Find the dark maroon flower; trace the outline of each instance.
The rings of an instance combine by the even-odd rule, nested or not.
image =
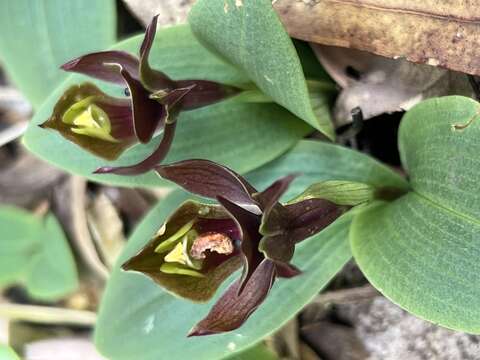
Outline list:
[[[350,207],[337,205],[329,201],[321,199],[311,199],[288,205],[282,205],[279,200],[295,177],[291,175],[277,181],[260,193],[243,178],[228,168],[206,160],[187,160],[176,163],[157,167],[159,175],[174,182],[188,191],[197,195],[218,200],[223,216],[227,213],[236,225],[236,232],[232,226],[230,231],[236,235],[231,238],[236,245],[236,256],[233,251],[229,256],[242,258],[243,270],[241,277],[233,283],[212,308],[208,315],[191,330],[189,336],[209,335],[233,330],[241,326],[264,300],[277,277],[289,278],[300,274],[300,270],[290,263],[294,253],[295,244],[317,233],[330,224]],[[127,268],[143,271],[136,265]],[[221,230],[214,230],[214,233],[226,234]]]
[[[123,51],[107,51],[88,54],[72,60],[61,66],[64,70],[83,74],[95,78],[125,86],[128,98],[118,98],[109,96],[90,83],[73,86],[66,91],[56,105],[52,116],[40,126],[57,130],[64,137],[96,155],[109,160],[115,160],[126,149],[136,143],[148,143],[157,131],[164,130],[163,138],[156,150],[149,157],[138,164],[124,167],[102,167],[95,173],[114,173],[124,175],[137,174],[147,172],[160,163],[167,154],[173,140],[176,124],[176,117],[180,111],[194,109],[212,104],[236,93],[239,89],[205,80],[172,80],[165,74],[150,67],[148,59],[156,31],[157,15],[147,28],[140,50],[139,58]]]

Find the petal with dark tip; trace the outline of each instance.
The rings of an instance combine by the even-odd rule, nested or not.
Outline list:
[[[344,213],[352,207],[348,206],[341,206],[324,199],[309,199],[297,203],[291,204],[285,206],[289,213],[288,231],[290,239],[296,243],[297,243],[316,234],[328,226]]]
[[[195,85],[190,85],[189,87],[179,88],[166,92],[162,91],[156,93],[150,94],[150,98],[157,100],[161,104],[167,106],[168,108],[172,108],[180,102],[194,89]]]
[[[270,260],[264,260],[258,267],[247,283],[243,291],[239,295],[240,281],[238,280],[233,283],[215,304],[207,316],[196,325],[187,336],[201,336],[221,333],[234,330],[240,327],[248,318],[261,304],[267,296],[273,284],[275,275],[275,265]]]
[[[143,41],[140,48],[140,67],[139,65],[140,78],[145,87],[152,91],[167,90],[171,90],[175,87],[175,83],[167,75],[160,71],[155,70],[151,68],[148,60],[151,48],[155,37],[157,25],[158,15],[156,15],[148,26],[145,33]]]
[[[272,236],[265,236],[260,242],[259,249],[264,253],[266,257],[275,261],[284,262],[289,262],[293,256],[296,243],[300,242],[316,234],[332,223],[350,207],[337,205],[329,201],[321,199],[311,199],[284,206],[288,213],[288,219],[284,227],[283,233]]]
[[[94,171],[95,174],[108,174],[108,173],[120,175],[136,175],[145,173],[157,167],[160,162],[167,156],[173,142],[176,128],[176,121],[171,122],[167,122],[164,128],[162,139],[154,152],[148,157],[139,163],[130,166],[110,167],[108,166],[102,167]]]
[[[66,71],[79,73],[102,80],[119,84],[124,86],[124,79],[118,71],[110,66],[110,64],[118,64],[128,72],[134,79],[139,79],[139,61],[135,56],[123,51],[105,51],[88,54],[74,59],[61,66],[62,69]]]
[[[259,193],[253,195],[254,199],[258,201],[263,211],[262,222],[260,229],[260,232],[264,235],[268,235],[272,236],[284,232],[285,225],[288,220],[288,214],[286,210],[278,201],[288,188],[290,184],[298,175],[297,174],[293,174],[284,177],[276,181],[266,189]]]
[[[239,291],[241,292],[258,266],[264,258],[263,254],[258,249],[261,235],[258,231],[260,224],[260,216],[252,213],[223,197],[219,196],[218,195],[217,200],[232,217],[236,222],[241,231],[242,235],[241,249],[244,259],[245,258],[243,272],[240,281]]]
[[[117,67],[123,77],[124,78],[130,92],[133,111],[133,122],[136,136],[141,143],[148,143],[152,138],[158,126],[163,124],[167,117],[167,110],[165,106],[150,98],[150,93],[145,89],[141,83],[130,75],[128,71],[121,67]]]
[[[291,264],[287,263],[275,262],[275,268],[276,276],[280,278],[292,278],[298,276],[302,274],[302,271],[295,266]]]
[[[248,206],[249,210],[260,213],[256,202],[252,200],[250,194],[255,193],[255,189],[239,175],[233,171],[223,166],[208,160],[200,160],[187,160],[167,165],[157,167],[157,171],[160,176],[175,183],[191,193],[208,198],[215,199],[219,196],[226,198],[230,201],[242,206]]]
[[[226,99],[239,93],[241,90],[235,87],[230,86],[206,80],[180,80],[175,82],[176,86],[181,88],[195,85],[195,88],[186,96],[182,102],[182,110],[191,110],[210,105]]]
[[[130,103],[127,99],[115,98],[107,95],[94,85],[90,83],[86,83],[79,85],[75,85],[66,90],[55,106],[51,117],[39,127],[51,129],[58,131],[63,137],[95,155],[107,160],[114,160],[118,158],[122,152],[132,145],[135,141],[135,137],[132,125],[133,121]],[[108,115],[111,125],[111,135],[119,141],[107,141],[97,138],[76,133],[72,131],[72,125],[64,123],[63,118],[64,114],[75,104],[88,97],[95,97],[94,103],[101,108]]]
[[[295,246],[295,241],[285,229],[284,233],[272,236],[266,236],[261,239],[259,246],[259,250],[263,252],[264,256],[274,261],[279,262],[288,263],[292,258],[294,254]]]

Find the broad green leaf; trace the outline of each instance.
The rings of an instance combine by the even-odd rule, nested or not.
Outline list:
[[[0,287],[8,286],[17,283],[24,284],[32,297],[43,300],[55,300],[75,290],[78,285],[77,274],[73,257],[62,229],[53,215],[48,215],[43,219],[16,208],[10,207],[0,207],[0,229],[2,229],[2,235],[0,239]]]
[[[199,0],[194,5],[189,16],[189,22],[196,36],[211,49],[244,71],[247,75],[261,90],[275,101],[329,137],[334,138],[333,127],[328,112],[321,110],[317,103],[321,93],[317,93],[315,104],[311,102],[307,85],[300,61],[293,44],[272,7],[270,0]],[[324,99],[330,99],[332,89],[325,91]],[[316,114],[314,107],[318,107],[320,111]]]
[[[252,170],[282,154],[310,131],[310,128],[284,109],[274,103],[243,103],[233,98],[199,110],[182,113],[178,121],[177,134],[167,162],[191,158],[204,158],[225,164],[242,173]],[[68,171],[96,181],[125,186],[155,186],[167,184],[153,172],[140,176],[130,177],[111,175],[92,175],[93,171],[100,166],[114,164],[133,164],[149,155],[157,144],[158,138],[149,145],[138,145],[127,151],[118,161],[109,163],[94,156],[62,138],[58,133],[42,129],[37,126],[49,117],[54,105],[65,89],[75,83],[85,81],[85,77],[77,75],[69,78],[46,102],[36,115],[24,138],[25,145],[38,156]],[[206,79],[239,86],[249,81],[244,75],[203,48],[193,36],[186,25],[160,30],[157,34],[150,58],[153,67],[161,69],[174,79],[184,79],[189,78]],[[133,53],[137,52],[143,36],[138,36],[118,44],[117,48],[124,49]],[[99,83],[103,88],[113,94],[120,95],[124,90]]]
[[[135,358],[142,360],[162,358],[166,354],[173,358],[189,358],[214,360],[223,358],[233,351],[240,351],[249,347],[276,330],[292,317],[321,290],[350,257],[348,242],[348,231],[351,218],[349,212],[321,233],[299,244],[293,262],[303,270],[304,274],[294,279],[277,281],[266,301],[239,330],[230,333],[199,338],[188,338],[184,337],[193,325],[205,315],[213,302],[199,305],[169,295],[147,278],[138,274],[119,271],[119,265],[138,251],[158,231],[166,217],[188,197],[180,192],[176,192],[158,204],[135,231],[119,261],[110,279],[101,305],[99,319],[96,330],[96,343],[102,353],[113,360]],[[248,175],[254,186],[260,190],[288,172],[304,172],[302,176],[292,184],[291,194],[299,194],[307,184],[325,179],[342,178],[375,184],[384,183],[401,186],[407,186],[402,178],[386,167],[360,153],[338,146],[316,141],[302,141],[286,154]],[[332,159],[332,155],[342,155],[342,161]]]
[[[350,236],[354,257],[367,278],[386,296],[402,307],[420,317],[449,328],[474,333],[480,333],[480,287],[478,283],[480,248],[480,200],[480,161],[477,155],[480,151],[480,125],[478,121],[480,105],[471,99],[460,97],[445,97],[422,102],[407,113],[401,123],[399,141],[402,159],[411,179],[412,191],[392,203],[379,203],[377,207],[359,214],[354,221]]]
[[[115,41],[116,25],[116,15],[115,0],[105,0],[92,2],[81,0],[15,0],[15,1],[0,1],[0,58],[13,81],[32,103],[35,108],[39,107],[61,81],[67,76],[59,70],[59,66],[71,59],[84,53],[101,50],[112,45]]]
[[[13,349],[10,346],[6,345],[0,344],[0,360],[20,360],[20,359]]]

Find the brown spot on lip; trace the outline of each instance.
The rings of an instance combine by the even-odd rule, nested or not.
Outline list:
[[[218,253],[227,255],[232,253],[234,249],[232,241],[229,237],[224,234],[220,233],[211,232],[207,232],[198,236],[194,241],[190,250],[190,254],[192,258],[197,259],[205,259],[206,256],[205,253],[207,250],[214,251]]]

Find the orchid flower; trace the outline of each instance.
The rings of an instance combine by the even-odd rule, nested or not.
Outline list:
[[[227,168],[207,160],[187,160],[176,163],[157,167],[159,175],[174,182],[193,194],[218,200],[218,205],[208,205],[190,201],[182,205],[167,221],[158,234],[139,253],[124,264],[122,269],[138,271],[148,275],[163,287],[176,295],[196,301],[205,301],[211,298],[223,281],[242,265],[242,275],[222,295],[206,317],[191,330],[189,336],[209,335],[233,330],[241,326],[266,298],[276,278],[290,278],[298,275],[302,272],[290,262],[294,253],[295,244],[321,231],[347,210],[349,206],[339,206],[324,199],[311,199],[283,206],[279,200],[295,177],[291,175],[277,181],[260,193],[238,174]]]
[[[124,86],[127,98],[112,97],[104,93],[90,82],[68,88],[54,108],[53,114],[41,127],[57,130],[63,137],[97,156],[109,160],[115,160],[128,148],[136,143],[148,143],[157,131],[163,129],[163,137],[156,150],[142,162],[131,166],[119,167],[104,167],[97,169],[94,173],[113,173],[123,175],[131,175],[147,172],[160,163],[167,154],[174,137],[177,116],[180,111],[194,109],[212,104],[237,93],[238,89],[210,81],[202,80],[172,80],[164,73],[151,68],[148,59],[156,31],[157,15],[147,28],[138,58],[126,52],[113,50],[88,54],[72,60],[61,66],[64,70],[83,74],[98,79]]]

